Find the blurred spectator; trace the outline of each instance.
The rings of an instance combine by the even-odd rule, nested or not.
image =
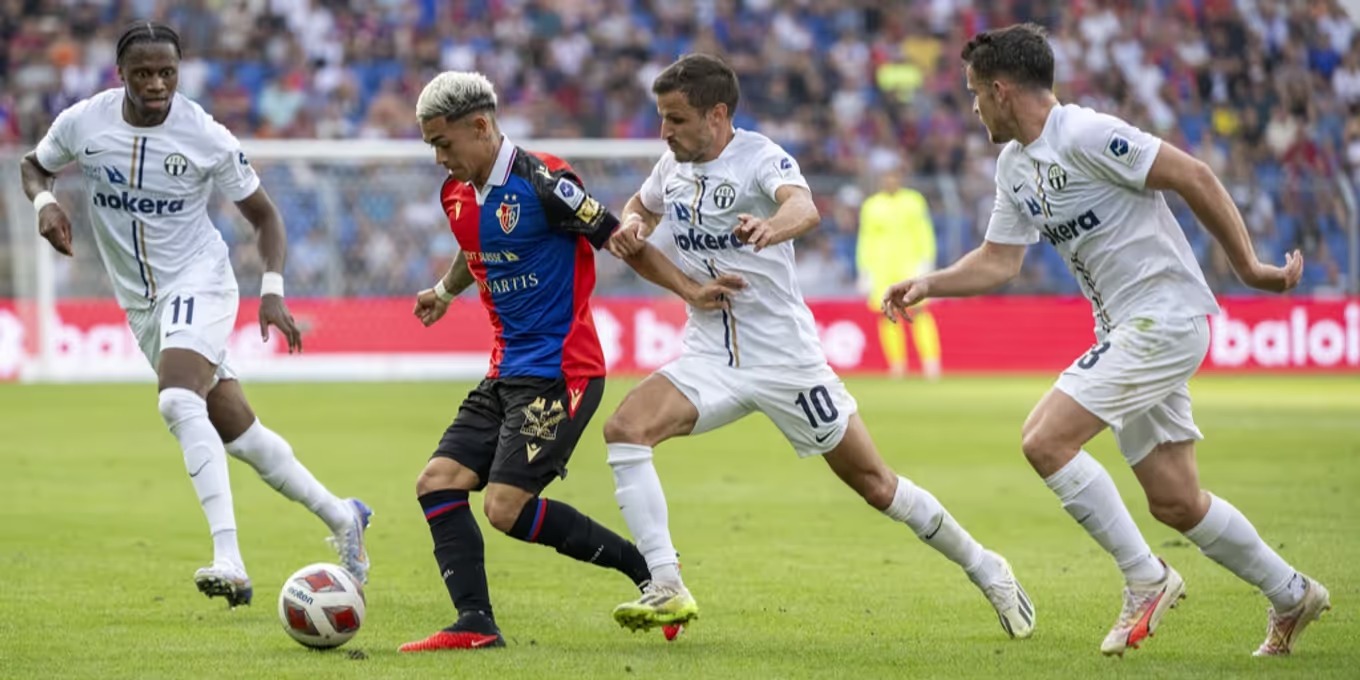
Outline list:
[[[418,138],[413,102],[421,84],[440,69],[478,69],[500,88],[503,126],[512,137],[653,137],[659,127],[648,87],[655,74],[683,51],[704,50],[723,54],[744,79],[739,125],[760,130],[795,153],[824,206],[825,225],[799,262],[808,291],[853,294],[852,253],[856,199],[840,189],[872,190],[878,174],[891,170],[922,178],[940,234],[941,259],[950,260],[979,242],[990,206],[995,153],[971,111],[956,55],[973,32],[1020,20],[1038,20],[1051,30],[1059,98],[1110,112],[1186,148],[1224,177],[1268,260],[1281,261],[1284,250],[1302,246],[1312,267],[1304,288],[1333,289],[1352,271],[1345,233],[1355,223],[1353,196],[1337,195],[1360,175],[1360,50],[1355,21],[1336,0],[936,0],[886,4],[875,0],[706,0],[668,4],[649,0],[513,0],[459,2],[368,0],[132,0],[121,2],[66,0],[0,0],[0,145],[32,146],[61,108],[117,83],[112,42],[124,21],[147,15],[178,26],[186,54],[179,87],[241,137],[352,139]],[[403,223],[392,197],[428,202],[439,179],[437,169],[351,174],[352,168],[313,168],[299,163],[276,165],[284,179],[270,185],[296,239],[335,266],[363,268],[364,276],[316,275],[315,285],[359,286],[364,293],[404,292],[428,266],[429,227]],[[1036,252],[1014,291],[1076,291],[1052,253]],[[1231,272],[1218,266],[1208,237],[1174,197],[1173,207],[1218,290],[1239,290]],[[583,168],[588,181],[599,182],[601,173],[625,174],[605,195],[620,205],[650,166],[645,161]],[[601,264],[601,288],[640,291],[635,277]],[[319,212],[339,215],[327,231],[316,229]],[[335,240],[330,248],[312,248],[318,233]],[[356,192],[326,185],[363,179]],[[281,194],[295,188],[305,199],[285,202]]]

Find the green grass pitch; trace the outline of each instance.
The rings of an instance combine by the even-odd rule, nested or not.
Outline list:
[[[1019,425],[1052,378],[951,378],[938,385],[859,379],[849,383],[880,449],[895,468],[938,496],[976,537],[1009,558],[1038,608],[1038,630],[1029,641],[1008,641],[984,599],[958,569],[920,544],[908,530],[869,509],[816,459],[799,461],[768,422],[757,415],[715,433],[662,445],[657,460],[670,502],[672,529],[703,616],[678,643],[623,631],[608,616],[612,606],[635,595],[623,577],[499,535],[484,523],[491,590],[509,648],[468,653],[397,654],[396,647],[448,624],[452,611],[432,560],[430,536],[413,496],[414,479],[469,384],[247,385],[248,393],[267,424],[288,437],[303,460],[334,492],[362,497],[377,510],[368,542],[373,565],[365,627],[348,646],[324,654],[299,647],[280,630],[275,603],[282,578],[311,561],[332,561],[321,522],[277,495],[237,461],[231,465],[241,543],[256,590],[256,605],[234,611],[195,592],[191,573],[210,559],[210,543],[178,450],[156,414],[154,389],[147,385],[0,387],[0,678],[504,678],[1089,677],[1355,677],[1360,664],[1360,499],[1360,379],[1202,377],[1193,384],[1198,422],[1208,438],[1199,449],[1203,485],[1241,508],[1286,558],[1331,587],[1334,610],[1309,630],[1292,659],[1254,659],[1249,655],[1264,635],[1266,601],[1150,518],[1138,488],[1107,433],[1089,447],[1112,473],[1150,542],[1187,579],[1189,599],[1166,618],[1156,637],[1123,660],[1103,658],[1097,646],[1120,608],[1120,578],[1113,564],[1064,512],[1019,454]],[[623,532],[599,428],[630,382],[616,380],[572,461],[570,477],[546,491]]]

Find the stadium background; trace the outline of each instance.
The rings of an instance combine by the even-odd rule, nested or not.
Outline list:
[[[0,678],[168,678],[233,676],[243,678],[496,677],[950,677],[1354,677],[1357,583],[1360,327],[1353,177],[1360,164],[1360,69],[1353,22],[1327,2],[922,0],[918,2],[629,1],[486,2],[0,0],[0,500]],[[412,497],[412,479],[473,378],[485,369],[486,316],[469,297],[441,325],[423,332],[410,315],[411,295],[447,266],[454,248],[434,201],[441,173],[414,137],[413,101],[423,82],[441,68],[483,69],[501,88],[503,124],[515,138],[599,151],[595,136],[655,147],[656,118],[647,94],[650,76],[683,50],[722,51],[743,74],[742,124],[764,132],[796,152],[822,206],[823,227],[799,246],[800,270],[832,361],[844,372],[879,372],[874,322],[853,284],[855,207],[881,168],[900,163],[930,200],[944,265],[978,242],[991,200],[994,150],[969,110],[955,55],[967,34],[1025,18],[1052,28],[1062,97],[1115,112],[1192,150],[1221,173],[1267,260],[1301,246],[1309,262],[1301,291],[1282,298],[1244,292],[1179,202],[1172,201],[1227,312],[1216,319],[1208,368],[1254,371],[1195,378],[1196,419],[1208,437],[1198,451],[1204,485],[1238,505],[1280,552],[1329,586],[1338,608],[1308,633],[1295,657],[1264,665],[1247,654],[1260,639],[1265,602],[1152,518],[1108,434],[1087,447],[1108,467],[1152,546],[1185,574],[1193,593],[1148,648],[1112,665],[1095,648],[1118,608],[1119,574],[1032,474],[1019,452],[1019,423],[1058,370],[1090,342],[1090,311],[1047,244],[1031,248],[1024,275],[1000,296],[938,304],[946,379],[934,385],[858,375],[846,379],[887,462],[938,496],[974,534],[1010,559],[1042,613],[1035,640],[1008,645],[986,604],[950,565],[862,505],[815,460],[796,462],[766,419],[749,417],[715,433],[666,443],[656,455],[688,581],[706,609],[679,645],[619,631],[607,611],[632,593],[614,575],[487,532],[489,576],[510,647],[494,655],[398,655],[396,647],[448,622],[449,606],[429,555],[429,533]],[[69,179],[57,188],[77,227],[75,261],[56,257],[34,234],[32,210],[18,188],[17,163],[63,106],[115,82],[112,43],[124,19],[152,15],[181,28],[186,54],[179,85],[244,138],[290,229],[289,304],[308,329],[306,355],[290,357],[259,343],[253,307],[261,273],[249,228],[224,204],[213,216],[232,246],[244,301],[233,355],[254,406],[336,493],[361,495],[379,511],[369,542],[375,568],[364,631],[338,654],[307,654],[279,631],[271,596],[299,565],[331,558],[316,520],[233,463],[233,495],[258,603],[229,613],[202,598],[187,581],[206,555],[206,534],[172,439],[155,411],[150,376],[113,301]],[[649,368],[674,353],[683,310],[602,254],[597,318],[616,372]],[[596,416],[573,461],[571,477],[548,492],[622,531]],[[639,184],[655,153],[573,158],[592,187],[616,206]],[[466,380],[316,385],[314,379],[452,377]],[[142,380],[132,385],[16,385],[11,380]],[[613,378],[599,412],[610,413],[633,381]]]
[[[332,158],[354,148],[355,162],[329,162],[303,156],[257,157],[256,166],[284,215],[290,237],[289,298],[343,301],[344,316],[300,312],[319,334],[312,346],[347,352],[438,353],[467,343],[436,332],[411,345],[374,318],[397,318],[397,305],[444,270],[456,249],[435,200],[441,172],[427,156],[365,161],[363,154],[395,139],[418,143],[413,101],[425,81],[442,69],[475,69],[487,73],[500,89],[502,126],[513,140],[654,139],[659,125],[648,90],[652,77],[680,53],[699,50],[724,54],[739,72],[744,90],[737,123],[771,137],[798,156],[824,216],[821,228],[798,243],[798,279],[809,298],[846,301],[817,310],[826,327],[843,320],[844,370],[878,370],[877,339],[855,286],[856,211],[881,171],[900,168],[930,202],[943,266],[980,242],[992,201],[995,151],[971,112],[956,54],[968,35],[1017,20],[1036,20],[1051,29],[1059,97],[1119,115],[1188,149],[1215,169],[1237,201],[1263,260],[1278,262],[1296,246],[1307,258],[1304,280],[1290,303],[1246,301],[1246,359],[1223,365],[1360,369],[1360,313],[1343,296],[1360,291],[1354,182],[1360,163],[1360,56],[1355,23],[1338,2],[1033,0],[885,3],[825,0],[792,2],[589,0],[502,2],[231,1],[66,3],[55,0],[6,0],[0,21],[0,145],[17,154],[32,146],[59,110],[103,88],[118,86],[112,48],[119,27],[133,17],[153,16],[180,28],[185,52],[178,87],[244,139],[333,141],[323,146]],[[53,375],[24,369],[52,341],[61,346],[54,356],[120,355],[115,377],[137,372],[136,350],[106,339],[120,322],[94,248],[78,248],[76,259],[54,258],[50,280],[34,277],[29,216],[10,161],[0,170],[9,236],[0,247],[0,332],[0,376]],[[1002,299],[942,307],[945,370],[1051,369],[1063,361],[1006,362],[977,320],[1014,315],[1044,346],[1060,336],[1038,315],[1061,318],[1061,329],[1085,329],[1079,305],[1050,305],[1079,293],[1057,252],[1042,245],[1031,249],[1023,273],[1004,293],[1048,296],[1021,310]],[[654,330],[668,343],[674,327],[639,328],[636,301],[661,295],[612,258],[599,257],[599,295],[626,299],[621,310],[601,306],[618,321],[623,368],[650,368],[631,341]],[[655,153],[573,160],[591,188],[617,209],[646,175]],[[260,269],[251,231],[229,203],[218,201],[212,215],[230,244],[245,298],[257,291]],[[1247,295],[1218,248],[1180,200],[1170,200],[1216,292]],[[32,303],[51,287],[61,321],[43,331]],[[78,226],[77,243],[90,243],[81,200],[65,201]],[[473,371],[486,345],[481,338],[457,358]],[[678,324],[679,308],[667,300],[642,304]],[[1067,333],[1055,357],[1071,355],[1089,335]],[[385,336],[380,348],[352,342],[359,336]]]

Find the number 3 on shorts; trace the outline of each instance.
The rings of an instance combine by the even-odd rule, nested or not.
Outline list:
[[[800,392],[795,400],[795,404],[801,407],[811,426],[815,429],[822,425],[834,423],[839,416],[839,412],[831,398],[829,392],[825,386],[819,385],[806,392]]]
[[[1099,360],[1100,356],[1110,348],[1110,342],[1106,341],[1092,347],[1090,351],[1076,364],[1083,369],[1089,369],[1096,365]]]

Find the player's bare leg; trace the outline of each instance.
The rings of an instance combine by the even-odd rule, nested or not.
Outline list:
[[[903,522],[924,542],[960,566],[974,583],[980,588],[996,610],[1003,629],[1012,637],[1027,638],[1032,634],[1035,623],[1034,607],[1004,557],[987,550],[970,536],[933,495],[893,471],[880,456],[861,418],[856,413],[849,418],[844,436],[836,447],[823,456],[835,474],[873,507],[896,521]]]
[[[1180,576],[1154,555],[1139,531],[1108,472],[1081,447],[1106,427],[1105,423],[1059,389],[1051,389],[1038,403],[1024,424],[1022,446],[1027,459],[1061,501],[1065,510],[1112,556],[1125,576],[1124,605],[1120,615],[1101,647],[1103,654],[1122,654],[1127,647],[1135,647],[1156,629],[1165,613],[1184,597],[1184,583]]]
[[[200,591],[210,597],[224,597],[231,607],[250,603],[253,591],[240,554],[224,444],[210,421],[205,396],[212,385],[216,368],[206,357],[188,349],[168,348],[160,352],[158,360],[158,404],[163,420],[180,445],[187,470],[209,525],[214,547],[213,564],[196,571],[194,579]]]
[[[653,447],[669,438],[686,435],[693,430],[698,418],[697,408],[664,376],[654,373],[633,389],[606,422],[604,429],[609,461],[614,474],[617,500],[631,533],[650,570],[651,580],[638,600],[624,603],[614,609],[614,618],[622,625],[636,630],[670,626],[666,637],[673,638],[672,631],[698,615],[698,606],[680,579],[678,560],[668,528],[668,511],[663,489],[653,463]]]
[[[360,583],[366,583],[370,564],[364,543],[365,531],[373,514],[369,507],[358,499],[342,499],[329,492],[296,457],[288,442],[260,422],[247,400],[238,380],[220,380],[207,395],[208,416],[224,444],[226,452],[250,465],[264,481],[285,497],[304,505],[326,523],[333,535],[329,539],[338,554],[341,563]]]
[[[1306,627],[1330,607],[1329,595],[1325,587],[1298,572],[1264,542],[1248,519],[1227,501],[1200,488],[1193,441],[1160,444],[1133,469],[1147,496],[1150,511],[1159,521],[1181,532],[1208,557],[1258,589],[1270,600],[1267,637],[1255,654],[1264,656],[1288,654]]]

